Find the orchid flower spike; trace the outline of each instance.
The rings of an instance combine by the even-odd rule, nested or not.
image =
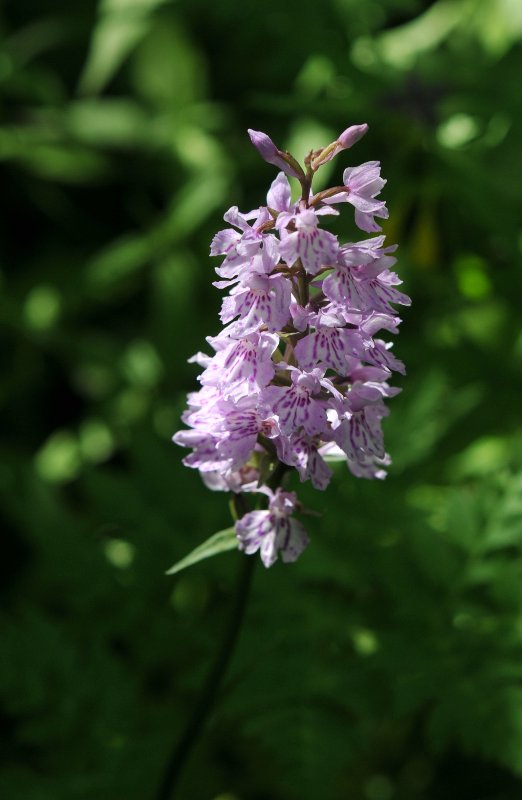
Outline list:
[[[353,146],[367,131],[366,123],[347,128],[338,139],[310,156],[306,173],[291,155],[279,150],[267,134],[250,130],[250,139],[264,160],[281,170],[269,188],[266,205],[246,214],[234,206],[224,215],[228,226],[214,235],[210,255],[221,257],[216,286],[227,291],[220,313],[222,329],[207,339],[213,354],[198,353],[192,360],[201,366],[200,389],[190,394],[182,419],[187,427],[174,435],[174,442],[189,449],[184,465],[198,470],[209,489],[228,491],[242,510],[234,525],[237,547],[247,555],[258,553],[267,568],[280,557],[283,562],[295,562],[310,541],[301,521],[295,517],[303,511],[295,494],[281,485],[293,473],[302,481],[310,480],[316,490],[324,491],[332,478],[331,460],[342,460],[355,477],[382,480],[391,459],[385,449],[381,421],[389,412],[386,401],[400,391],[388,383],[394,372],[404,374],[404,364],[393,354],[391,342],[380,337],[398,333],[397,305],[410,305],[410,299],[397,288],[402,283],[393,271],[395,246],[386,246],[384,234],[345,242],[323,227],[330,215],[339,213],[337,206],[354,209],[354,226],[370,234],[381,231],[375,218],[387,219],[386,203],[378,197],[385,184],[377,160],[344,169],[343,184],[314,196],[311,189],[314,172],[341,152]],[[300,180],[302,197],[292,203],[288,176]]]

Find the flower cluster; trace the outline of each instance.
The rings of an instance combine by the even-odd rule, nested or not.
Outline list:
[[[343,184],[313,195],[312,178],[317,169],[365,135],[367,125],[349,127],[335,142],[305,158],[305,171],[290,154],[279,150],[266,134],[249,130],[251,140],[264,159],[282,169],[271,185],[265,206],[245,214],[233,207],[223,216],[229,226],[215,235],[210,255],[224,257],[216,272],[220,279],[213,285],[228,291],[221,308],[222,331],[207,340],[214,352],[212,356],[199,353],[191,359],[202,367],[200,391],[190,394],[183,420],[190,428],[176,433],[173,441],[192,450],[183,463],[199,470],[205,483],[212,489],[269,495],[269,509],[250,511],[235,523],[239,547],[249,555],[259,550],[264,564],[269,567],[280,553],[283,561],[294,561],[309,541],[303,527],[291,514],[300,507],[293,493],[268,488],[275,468],[296,468],[302,482],[309,478],[316,489],[325,490],[333,474],[327,462],[331,457],[343,459],[356,477],[383,478],[390,459],[384,448],[381,420],[388,412],[384,400],[400,391],[387,383],[393,371],[404,373],[404,365],[393,355],[391,343],[380,338],[380,331],[396,333],[400,321],[394,306],[411,302],[397,287],[401,282],[393,271],[395,246],[385,246],[383,234],[344,244],[322,226],[327,217],[340,214],[336,207],[346,202],[355,209],[355,226],[368,234],[380,234],[378,220],[389,216],[384,201],[377,199],[384,185],[378,161],[344,169]],[[301,198],[293,203],[288,175],[301,183]]]

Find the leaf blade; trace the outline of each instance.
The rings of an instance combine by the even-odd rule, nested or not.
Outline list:
[[[222,530],[214,534],[167,570],[165,575],[173,575],[201,561],[218,554],[224,552],[237,548],[238,544],[234,527],[230,527]]]

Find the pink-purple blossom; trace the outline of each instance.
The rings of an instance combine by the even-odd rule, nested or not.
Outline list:
[[[269,386],[260,393],[259,399],[261,408],[266,415],[271,411],[276,415],[282,433],[288,435],[295,431],[302,429],[310,436],[323,433],[327,428],[326,411],[326,402],[321,397],[323,386],[328,386],[329,382],[324,379],[324,370],[317,368],[307,371],[303,371],[291,366],[290,385],[284,386]]]
[[[227,334],[233,338],[243,337],[248,334],[264,328],[272,332],[283,329],[290,319],[289,307],[291,298],[291,284],[286,278],[277,274],[265,276],[255,274],[247,277],[247,284],[240,283],[232,288],[229,296],[224,298],[220,315],[222,323],[227,323],[239,316],[238,320],[227,328]]]
[[[190,450],[183,463],[199,470],[208,488],[244,495],[248,510],[235,524],[239,548],[249,555],[259,552],[265,566],[271,566],[279,556],[283,562],[294,561],[308,544],[308,537],[296,514],[303,512],[295,495],[274,482],[279,474],[295,471],[301,481],[309,480],[317,490],[325,490],[333,474],[328,462],[341,459],[356,478],[383,479],[391,459],[385,449],[381,420],[389,413],[386,401],[400,390],[389,384],[393,372],[404,374],[404,364],[394,355],[388,336],[397,334],[400,321],[396,305],[409,305],[410,299],[397,288],[402,282],[393,271],[395,246],[386,246],[384,234],[346,243],[328,230],[327,220],[341,203],[353,206],[355,226],[371,234],[380,230],[376,219],[387,219],[387,207],[379,195],[385,184],[377,160],[343,170],[344,186],[313,196],[312,173],[358,141],[367,132],[367,125],[352,125],[332,143],[309,154],[306,173],[290,154],[281,151],[265,133],[249,131],[253,144],[265,160],[281,169],[268,190],[266,204],[244,214],[235,205],[224,216],[229,226],[213,236],[210,255],[222,257],[215,286],[228,292],[223,300],[220,317],[224,326],[217,335],[206,338],[214,354],[199,353],[190,360],[202,366],[200,391],[191,393],[182,418],[187,427],[174,435],[174,441]],[[288,176],[299,179],[302,199],[293,202]],[[255,501],[268,498],[268,508],[255,507]]]
[[[278,345],[280,339],[276,334],[265,332],[255,332],[238,339],[226,336],[208,337],[208,341],[216,351],[215,357],[205,359],[206,370],[200,375],[201,384],[217,387],[224,399],[232,398],[236,400],[259,391],[269,384],[275,372],[275,366],[271,358]]]
[[[299,259],[307,273],[314,275],[325,266],[335,263],[339,247],[337,239],[333,234],[318,227],[318,214],[312,209],[307,209],[294,214],[280,214],[276,224],[279,230],[285,230],[289,224],[294,223],[296,231],[286,234],[279,244],[279,252],[281,259],[291,266]]]
[[[353,205],[355,209],[355,222],[360,229],[370,233],[382,230],[375,221],[374,216],[384,219],[388,219],[388,211],[384,202],[375,199],[385,185],[386,181],[380,177],[380,164],[376,161],[370,161],[356,167],[349,167],[344,170],[343,181],[347,191],[325,199],[326,203],[331,204],[341,202],[347,202]]]
[[[284,562],[292,562],[296,560],[308,544],[309,538],[301,522],[291,517],[298,504],[295,492],[286,492],[278,488],[275,493],[269,491],[269,505],[267,510],[258,510],[247,513],[237,522],[235,527],[240,549],[249,555],[260,552],[261,559],[266,567],[270,567],[277,559],[279,554]]]

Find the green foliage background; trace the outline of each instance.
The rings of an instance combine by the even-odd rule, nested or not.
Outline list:
[[[164,570],[229,521],[226,497],[207,491],[170,442],[196,371],[186,361],[218,327],[219,302],[207,248],[226,208],[259,206],[275,173],[251,148],[245,128],[263,129],[298,155],[330,141],[349,124],[367,121],[371,131],[353,152],[354,163],[380,158],[391,216],[385,232],[400,245],[399,271],[414,302],[395,348],[409,367],[385,430],[394,465],[385,483],[359,482],[341,468],[325,495],[303,487],[304,501],[325,514],[307,522],[314,542],[296,565],[257,571],[243,632],[220,695],[184,774],[178,797],[193,800],[512,800],[522,798],[522,363],[520,239],[522,108],[522,7],[519,0],[288,0],[281,2],[174,0],[7,1],[0,12],[1,307],[2,341],[0,490],[2,497],[0,728],[3,738],[0,796],[6,800],[151,800],[174,743],[193,705],[231,608],[241,556],[229,552],[168,579]],[[330,166],[339,174],[353,156],[345,153]]]

